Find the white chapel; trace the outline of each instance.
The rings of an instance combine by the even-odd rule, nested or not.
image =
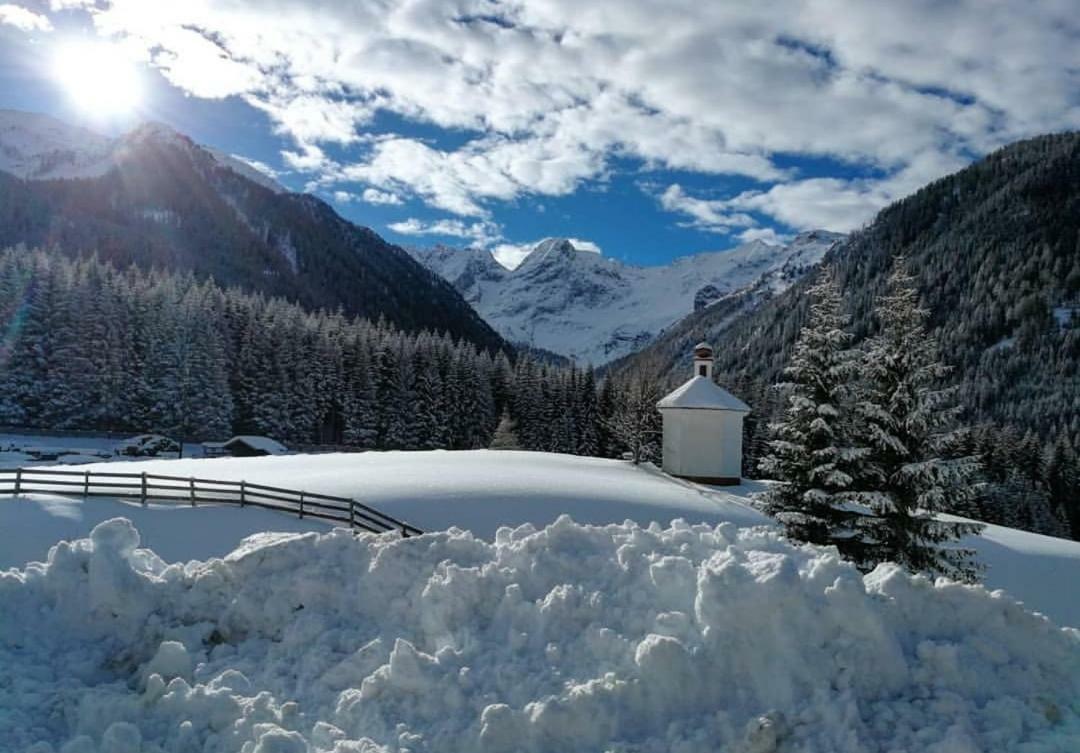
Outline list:
[[[751,408],[713,381],[713,348],[703,341],[694,347],[694,373],[691,379],[660,400],[657,405],[663,419],[663,470],[673,475],[708,484],[736,484],[740,482],[742,458],[743,420]]]

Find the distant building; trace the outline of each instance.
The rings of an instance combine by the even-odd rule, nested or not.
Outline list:
[[[743,419],[751,408],[713,381],[713,348],[703,341],[694,348],[694,374],[691,379],[662,399],[657,405],[663,420],[663,470],[673,475],[708,484],[738,484],[741,476],[742,457]]]
[[[284,445],[267,437],[251,435],[239,435],[225,442],[203,442],[204,457],[220,457],[224,456],[247,457],[287,454],[288,450]]]

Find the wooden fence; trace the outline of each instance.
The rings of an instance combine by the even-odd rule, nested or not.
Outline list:
[[[96,496],[139,500],[145,506],[151,501],[190,504],[234,504],[242,507],[249,506],[298,514],[300,518],[309,517],[345,524],[356,529],[378,533],[399,530],[405,537],[423,534],[422,530],[378,511],[353,499],[311,492],[293,490],[242,481],[214,480],[146,473],[64,470],[37,468],[20,468],[11,470],[0,470],[0,494],[21,495],[31,493],[42,493],[87,498]]]

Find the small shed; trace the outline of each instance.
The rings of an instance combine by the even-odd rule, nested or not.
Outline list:
[[[737,484],[741,479],[743,420],[751,408],[713,381],[713,348],[703,341],[694,347],[692,378],[657,403],[663,419],[663,468],[665,472],[694,481],[712,484]]]
[[[284,445],[267,437],[251,435],[240,435],[234,437],[223,444],[222,449],[226,454],[236,457],[249,457],[287,454],[288,450]]]
[[[223,457],[229,454],[225,448],[225,442],[213,441],[201,442],[201,445],[204,458],[210,458]]]

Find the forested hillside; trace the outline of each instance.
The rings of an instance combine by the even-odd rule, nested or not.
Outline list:
[[[406,330],[439,328],[484,347],[502,347],[502,340],[464,301],[454,288],[369,229],[350,224],[315,196],[278,192],[223,165],[220,158],[165,126],[147,125],[124,137],[112,157],[111,169],[98,176],[58,180],[24,180],[0,171],[0,248],[18,245],[55,249],[72,256],[92,253],[121,267],[130,264],[193,272],[201,278],[293,300],[309,308],[341,309],[346,314],[385,319]]]
[[[1003,148],[961,172],[935,182],[881,212],[873,223],[830,252],[825,261],[841,285],[857,342],[874,333],[877,325],[871,313],[896,258],[903,256],[930,313],[930,327],[942,343],[942,359],[955,368],[950,378],[959,383],[966,423],[981,427],[973,440],[987,459],[987,470],[995,480],[1015,486],[1014,505],[1022,509],[1022,494],[1052,495],[1047,465],[1054,456],[1075,458],[1080,441],[1080,133],[1039,137]],[[764,425],[776,414],[779,399],[768,387],[777,380],[807,314],[806,280],[760,307],[747,306],[750,295],[769,295],[763,290],[727,299],[686,318],[643,352],[614,366],[616,373],[644,369],[673,384],[685,377],[686,352],[697,340],[707,339],[716,347],[718,380],[755,408],[748,426],[747,474],[756,472]],[[1073,520],[1074,535],[1080,534],[1080,520]]]
[[[447,334],[426,331],[407,333],[390,325],[331,313],[310,313],[283,300],[222,288],[188,273],[144,272],[133,267],[121,272],[93,258],[72,260],[58,254],[20,249],[0,253],[0,424],[36,427],[158,432],[198,439],[222,438],[234,433],[265,434],[290,443],[328,443],[379,449],[487,448],[503,415],[505,440],[521,448],[588,454],[620,452],[599,425],[597,388],[590,371],[551,366],[520,355],[513,364],[505,352],[485,350]]]

